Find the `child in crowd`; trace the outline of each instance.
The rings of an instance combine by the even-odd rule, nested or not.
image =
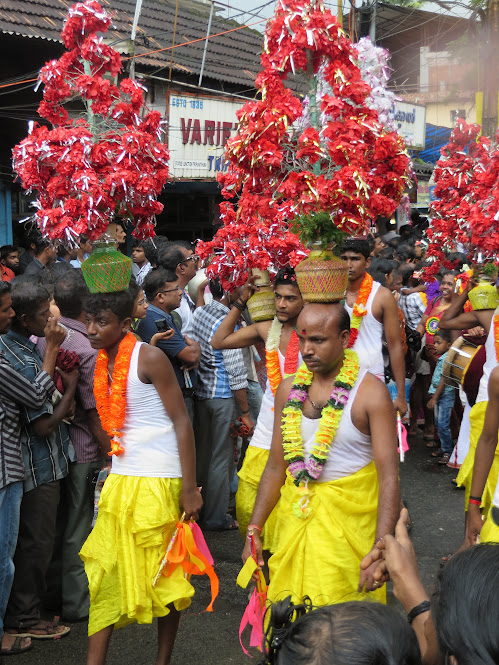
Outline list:
[[[453,449],[453,443],[450,428],[450,421],[455,399],[455,388],[444,383],[442,372],[447,353],[451,345],[450,331],[438,329],[434,336],[434,349],[437,355],[439,356],[432,377],[431,385],[428,392],[432,396],[427,405],[428,409],[434,409],[435,423],[441,444],[441,449],[432,453],[433,456],[440,457],[439,464],[443,465],[448,463]]]

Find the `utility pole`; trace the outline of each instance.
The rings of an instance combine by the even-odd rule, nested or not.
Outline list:
[[[483,105],[482,128],[483,134],[493,139],[499,124],[499,68],[497,64],[499,61],[499,0],[488,0],[487,5],[485,23],[485,39],[481,50],[482,54],[483,78],[484,83],[483,92]]]
[[[376,41],[376,1],[378,0],[372,0],[372,4],[371,17],[369,31],[369,36],[372,43],[374,45]]]

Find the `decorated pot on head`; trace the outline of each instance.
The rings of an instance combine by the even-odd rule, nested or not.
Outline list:
[[[484,281],[477,284],[479,285],[469,292],[468,297],[473,308],[473,310],[495,309],[499,304],[499,295],[496,286],[488,282]]]
[[[323,249],[321,242],[307,244],[311,251],[309,256],[295,267],[297,282],[304,301],[311,303],[329,303],[341,301],[344,297],[348,281],[348,269],[344,261],[335,256],[331,248]]]
[[[248,310],[253,322],[261,322],[273,319],[276,313],[274,292],[271,283],[269,274],[267,270],[261,270],[254,268],[252,270],[252,276],[256,277],[253,283],[258,288],[255,292],[249,299],[247,303]]]
[[[122,291],[128,288],[130,282],[132,263],[131,259],[117,250],[115,240],[104,235],[93,246],[92,254],[82,263],[81,270],[86,283],[91,293],[105,293]]]

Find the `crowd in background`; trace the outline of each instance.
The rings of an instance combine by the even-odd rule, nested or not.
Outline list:
[[[3,651],[21,652],[29,647],[29,640],[19,638],[25,628],[41,636],[63,636],[70,628],[54,620],[41,619],[45,609],[69,622],[86,618],[89,606],[87,583],[79,552],[93,525],[95,481],[105,464],[109,441],[99,422],[92,386],[96,353],[88,341],[83,303],[87,290],[79,269],[93,248],[84,235],[76,248],[54,248],[37,233],[27,233],[24,252],[9,244],[0,249],[2,280],[1,290],[0,387],[2,418],[2,471],[0,493],[5,503],[6,489],[23,492],[18,535],[12,527],[15,515],[0,523],[3,536],[12,533],[0,550],[5,561],[13,554],[15,568],[10,595],[5,590],[9,572],[0,561],[0,632],[4,623]],[[132,241],[133,278],[130,287],[135,302],[134,331],[141,340],[160,347],[170,360],[195,430],[199,484],[203,489],[203,528],[221,530],[237,528],[233,507],[236,465],[241,463],[241,440],[251,435],[263,395],[257,372],[259,357],[255,348],[216,351],[209,342],[240,293],[225,294],[217,280],[209,281],[199,274],[200,264],[191,243],[158,237],[153,241]],[[454,254],[456,272],[443,271],[429,284],[420,276],[425,264],[425,243],[423,230],[408,224],[389,234],[371,236],[371,257],[368,271],[375,280],[392,291],[400,312],[400,332],[405,352],[409,435],[416,435],[422,425],[422,435],[437,463],[460,467],[454,450],[463,409],[459,391],[441,384],[442,362],[453,341],[446,331],[429,334],[426,324],[433,317],[438,318],[456,295],[456,277],[467,256]],[[356,603],[313,611],[306,603],[303,607],[274,607],[269,632],[269,663],[311,663],[310,650],[327,649],[332,633],[340,658],[324,656],[323,663],[421,663],[414,635],[389,608],[375,614],[368,604],[359,608]],[[485,640],[476,651],[490,650],[493,656],[470,654],[470,644],[459,645],[459,617],[448,608],[455,605],[457,613],[469,588],[464,583],[460,594],[454,581],[467,579],[462,570],[473,570],[481,584],[487,556],[498,570],[497,547],[488,545],[479,553],[469,569],[459,557],[443,575],[433,615],[438,643],[458,663],[498,663],[498,651]],[[413,583],[417,589],[415,559],[402,525],[392,542],[381,544],[393,553],[386,560],[400,601],[411,608],[415,603],[406,587]],[[396,575],[401,557],[410,562],[411,576]],[[385,355],[385,375],[389,386],[392,381],[388,350]],[[117,225],[116,244],[123,247],[126,233]],[[6,362],[21,379],[15,384],[10,373],[2,373]],[[494,600],[484,593],[482,600],[492,612]],[[428,639],[414,626],[419,643]],[[250,324],[244,312],[237,326]],[[294,655],[283,657],[285,642]],[[55,330],[56,321],[62,325],[65,335]],[[364,628],[370,627],[369,639],[365,639]],[[392,652],[383,660],[378,652]],[[468,607],[468,616],[480,610]],[[304,647],[303,634],[311,647]],[[22,456],[18,442],[23,439]]]

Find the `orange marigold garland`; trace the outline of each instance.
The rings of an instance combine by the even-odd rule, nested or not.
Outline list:
[[[266,361],[267,375],[272,393],[274,395],[283,378],[280,369],[278,350],[283,324],[275,317],[269,330],[266,343]],[[284,378],[295,374],[298,368],[298,360],[299,352],[298,337],[295,330],[293,330],[286,352],[284,367]]]
[[[114,455],[119,456],[123,454],[124,450],[119,441],[122,434],[121,430],[124,424],[126,411],[126,389],[131,357],[137,340],[132,333],[128,332],[120,343],[111,379],[111,387],[108,381],[108,356],[105,350],[101,349],[97,355],[94,376],[94,392],[97,408],[103,428],[111,438],[111,451],[108,456]]]
[[[350,336],[349,341],[348,348],[353,348],[358,336],[360,326],[364,317],[367,313],[366,305],[373,286],[373,278],[366,272],[359,290],[358,296],[354,305],[351,320]]]

